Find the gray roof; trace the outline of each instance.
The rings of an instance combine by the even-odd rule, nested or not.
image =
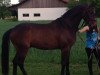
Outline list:
[[[61,1],[63,0],[20,0],[21,2],[20,3],[9,7],[9,9],[13,10],[17,10],[19,8],[51,8],[62,7],[66,7],[67,4],[63,2]]]

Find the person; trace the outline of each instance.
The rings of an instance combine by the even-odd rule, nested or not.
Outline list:
[[[88,28],[90,27],[86,26],[79,30],[80,33],[86,32],[86,49],[89,48],[90,49],[94,49],[98,40],[98,33],[94,30],[96,29],[90,29]]]
[[[91,75],[93,74],[92,67],[92,58],[93,52],[97,60],[98,58],[96,48],[96,47],[98,40],[98,34],[95,29],[90,29],[88,28],[90,27],[86,26],[79,30],[80,33],[86,32],[86,45],[85,49],[88,57],[88,66],[90,74]]]

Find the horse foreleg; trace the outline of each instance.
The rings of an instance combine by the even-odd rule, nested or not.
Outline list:
[[[23,73],[23,75],[27,75],[27,72],[25,71],[24,64],[19,64],[19,66],[21,70]]]
[[[63,50],[62,48],[61,55],[61,75],[65,75],[66,72],[66,75],[70,75],[69,68],[69,53],[70,55],[69,49],[65,48]],[[66,71],[65,73],[65,69],[66,67]]]
[[[91,54],[91,52],[92,50],[88,48],[86,48],[86,52],[88,57],[88,67],[90,75],[93,75],[92,64],[92,58],[93,58]]]

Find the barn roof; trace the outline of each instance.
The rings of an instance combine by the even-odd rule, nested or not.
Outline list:
[[[57,7],[65,7],[67,5],[59,0],[26,0],[22,2],[23,3],[18,6],[20,8],[51,8],[54,7],[52,8]]]
[[[49,8],[62,7],[66,7],[66,3],[65,3],[60,0],[22,0],[19,4],[13,5],[9,7],[9,9],[13,9],[24,8]]]

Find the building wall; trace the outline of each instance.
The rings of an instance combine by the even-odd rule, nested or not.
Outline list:
[[[19,8],[18,11],[18,20],[20,21],[27,20],[31,21],[42,20],[54,20],[60,17],[62,16],[60,15],[62,15],[69,9],[67,8]],[[23,16],[24,16],[24,17],[23,18]]]

